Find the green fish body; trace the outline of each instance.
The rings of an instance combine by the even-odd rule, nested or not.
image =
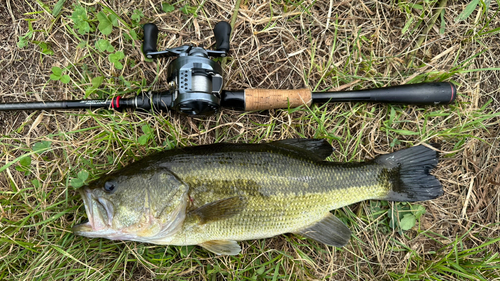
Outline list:
[[[418,146],[378,157],[371,161],[359,163],[339,163],[324,161],[334,150],[325,140],[292,139],[263,144],[218,144],[170,150],[149,156],[100,179],[81,190],[90,222],[74,227],[74,233],[84,236],[136,241],[167,245],[199,245],[215,253],[233,255],[241,252],[237,241],[266,238],[286,233],[296,233],[329,245],[340,247],[349,242],[350,231],[341,221],[332,215],[329,211],[367,199],[402,201],[418,201],[432,199],[442,195],[442,187],[438,180],[428,173],[439,163],[436,151],[424,146]]]

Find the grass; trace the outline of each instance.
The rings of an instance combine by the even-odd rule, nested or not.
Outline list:
[[[154,22],[160,27],[159,46],[165,48],[190,43],[210,47],[215,43],[211,30],[218,20],[234,21],[231,55],[224,62],[226,89],[240,89],[253,87],[290,89],[307,86],[316,91],[351,90],[430,81],[453,81],[459,90],[458,103],[448,106],[420,106],[347,103],[255,112],[239,112],[227,110],[208,118],[188,118],[172,112],[153,114],[143,112],[65,111],[0,112],[0,280],[173,280],[492,280],[500,278],[499,158],[500,113],[498,65],[499,1],[472,1],[467,5],[448,1],[446,9],[435,16],[441,1],[344,2],[314,1],[180,1],[161,6],[163,1],[102,1],[84,4],[73,1],[7,1],[7,8],[0,11],[0,97],[3,102],[95,98],[107,98],[120,93],[133,94],[149,88],[164,89],[168,60],[149,61],[141,53],[141,23]],[[443,158],[435,173],[444,185],[445,195],[433,201],[411,204],[376,201],[363,202],[334,211],[354,232],[350,242],[345,248],[332,248],[292,234],[265,239],[242,242],[243,254],[234,257],[216,256],[197,246],[178,247],[75,237],[69,229],[86,218],[82,200],[74,190],[80,181],[89,181],[151,153],[167,148],[223,142],[257,143],[296,137],[327,139],[336,149],[330,161],[361,161],[408,146],[432,142],[440,143]]]

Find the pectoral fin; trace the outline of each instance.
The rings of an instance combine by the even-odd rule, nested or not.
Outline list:
[[[232,240],[215,240],[211,241],[208,241],[198,245],[216,254],[221,255],[236,255],[241,252],[241,248],[237,242]]]
[[[197,209],[193,210],[191,213],[198,217],[200,221],[200,224],[204,224],[208,222],[217,220],[226,219],[240,213],[246,204],[242,197],[237,196],[223,199],[206,204]]]
[[[334,246],[339,247],[343,247],[348,243],[350,238],[351,232],[347,226],[341,221],[336,217],[329,212],[324,219],[298,232],[297,233],[308,238],[321,242],[325,244]]]

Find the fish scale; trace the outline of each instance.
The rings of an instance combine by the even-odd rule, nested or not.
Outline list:
[[[269,237],[288,232],[292,232],[321,220],[329,210],[334,209],[367,199],[382,197],[387,193],[388,187],[381,185],[378,176],[382,169],[374,166],[369,169],[365,166],[359,165],[344,167],[337,163],[304,161],[285,154],[264,152],[243,153],[231,153],[231,161],[236,165],[221,164],[221,158],[228,156],[223,154],[213,154],[197,157],[202,159],[201,163],[216,163],[209,166],[198,166],[194,164],[187,166],[173,164],[168,168],[181,178],[185,178],[193,196],[199,205],[242,194],[248,201],[244,212],[227,220],[217,221],[204,225],[198,226],[195,220],[192,225],[186,225],[184,229],[192,234],[188,240],[182,232],[178,234],[180,239],[173,239],[170,243],[191,245],[200,241],[217,239],[232,240],[243,240]],[[235,167],[244,163],[245,170],[236,172]],[[208,182],[213,193],[206,193],[206,186]],[[255,183],[251,185],[241,185],[241,180]],[[269,163],[278,163],[270,169]],[[191,178],[197,178],[196,183],[190,181]],[[181,159],[177,163],[189,163]],[[192,236],[193,232],[199,232],[198,236]],[[231,184],[238,179],[240,184]],[[306,188],[303,179],[308,179]],[[277,176],[280,180],[276,181]]]
[[[367,199],[378,199],[400,201],[416,201],[432,199],[442,194],[442,188],[438,180],[428,172],[438,164],[437,152],[427,147],[419,146],[380,156],[371,161],[360,163],[337,163],[323,160],[332,153],[332,148],[326,141],[293,139],[264,144],[218,144],[169,150],[149,156],[94,182],[81,191],[89,218],[89,223],[75,226],[74,232],[82,236],[129,240],[172,245],[199,245],[217,254],[237,254],[241,250],[236,241],[265,238],[285,233],[297,233],[329,245],[342,246],[349,242],[350,231],[341,221],[333,216],[329,211]],[[114,187],[110,191],[103,187]]]

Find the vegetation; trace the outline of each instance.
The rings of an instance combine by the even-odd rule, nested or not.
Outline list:
[[[0,10],[0,98],[2,102],[98,98],[139,94],[143,91],[165,89],[167,60],[150,61],[141,54],[142,25],[152,21],[160,27],[159,49],[193,43],[208,48],[215,44],[212,28],[220,20],[233,21],[232,52],[223,62],[226,89],[263,88],[287,89],[308,87],[316,91],[353,90],[430,81],[451,81],[458,87],[459,95],[455,104],[448,106],[417,106],[352,103],[328,104],[261,112],[241,112],[226,110],[208,118],[191,118],[174,113],[118,112],[108,110],[0,112],[0,280],[9,280],[239,280],[491,280],[500,278],[500,160],[499,31],[499,0],[463,1],[430,0],[412,1],[186,1],[80,1],[56,0],[18,1],[6,0],[6,8]],[[242,254],[234,257],[217,256],[197,246],[180,247],[77,237],[70,232],[72,226],[86,219],[83,203],[75,188],[155,151],[177,147],[223,142],[255,143],[297,137],[326,139],[337,148],[330,161],[363,161],[404,147],[431,142],[441,143],[442,161],[434,173],[443,183],[445,195],[433,201],[413,204],[378,201],[363,202],[334,211],[353,231],[351,242],[344,248],[329,247],[293,234],[242,243]]]

